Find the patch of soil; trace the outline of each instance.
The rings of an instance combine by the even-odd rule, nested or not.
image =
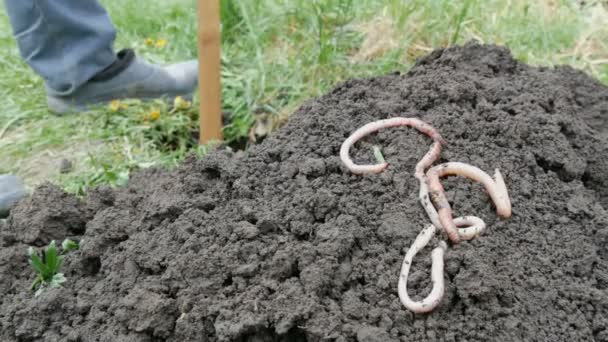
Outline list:
[[[408,73],[346,82],[321,98],[305,103],[280,131],[244,152],[215,151],[203,160],[190,159],[173,172],[151,169],[135,174],[127,187],[118,189],[98,188],[79,201],[49,185],[40,188],[32,198],[21,202],[5,225],[0,226],[0,341],[220,341],[608,341],[608,125],[608,89],[571,67],[535,68],[516,62],[504,47],[473,44],[436,51],[420,60]],[[342,141],[355,129],[370,121],[397,116],[417,116],[436,127],[449,142],[441,160],[469,162],[489,172],[498,167],[505,176],[513,203],[513,217],[500,221],[482,187],[458,177],[443,181],[457,215],[480,215],[489,226],[484,235],[446,250],[446,294],[439,309],[427,315],[414,315],[401,306],[395,289],[402,258],[417,234],[429,221],[417,200],[418,184],[413,175],[414,165],[428,149],[431,139],[410,128],[385,130],[358,145],[353,153],[358,162],[372,162],[371,143],[380,145],[391,167],[380,175],[356,176],[345,170],[337,156]],[[68,237],[82,240],[82,249],[67,256],[64,270],[68,280],[63,288],[48,290],[37,298],[27,291],[34,277],[26,261],[26,247]],[[430,251],[438,237],[416,257],[410,276],[410,294],[419,299],[430,291]]]

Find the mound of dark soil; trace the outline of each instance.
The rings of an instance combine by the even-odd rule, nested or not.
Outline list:
[[[419,61],[409,73],[347,82],[325,95],[302,106],[278,133],[243,153],[216,151],[203,160],[190,160],[173,172],[151,169],[135,175],[126,189],[96,189],[80,201],[50,185],[41,187],[32,197],[21,202],[0,232],[0,341],[444,341],[608,341],[608,137],[608,89],[571,67],[534,68],[516,62],[503,47],[470,44],[436,51]],[[372,161],[371,143],[380,145],[391,167],[382,174],[362,177],[348,173],[337,156],[341,143],[353,130],[370,121],[395,116],[417,116],[434,125],[449,142],[441,160],[469,162],[489,172],[498,167],[505,175],[513,205],[513,217],[500,221],[482,187],[457,176],[443,181],[457,214],[478,215],[488,222],[488,229],[481,237],[449,248],[446,255],[446,295],[439,309],[429,315],[414,315],[401,306],[395,289],[402,257],[420,230],[429,222],[417,199],[418,184],[413,175],[414,165],[428,149],[431,139],[410,128],[385,130],[358,145],[353,154],[358,162]],[[63,288],[51,289],[36,298],[28,289],[35,276],[27,264],[26,251],[29,244],[39,246],[68,237],[82,239],[82,249],[67,256],[64,270],[68,280]],[[434,240],[415,260],[410,277],[410,293],[418,299],[429,292],[430,250],[438,241]]]

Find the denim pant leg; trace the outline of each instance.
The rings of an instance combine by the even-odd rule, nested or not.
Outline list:
[[[45,80],[47,91],[53,95],[69,95],[93,76],[114,62],[116,58],[113,45],[116,34],[114,26],[106,11],[97,0],[5,0],[6,8],[21,55],[31,68]]]

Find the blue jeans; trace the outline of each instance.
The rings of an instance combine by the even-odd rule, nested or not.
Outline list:
[[[116,34],[114,26],[107,12],[97,0],[5,0],[5,5],[21,55],[28,65],[45,80],[46,88],[55,95],[68,95],[72,93],[91,78],[114,62],[116,57],[113,47]]]

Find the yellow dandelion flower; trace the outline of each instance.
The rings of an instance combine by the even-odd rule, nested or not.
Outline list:
[[[155,42],[153,38],[148,37],[148,38],[144,39],[146,40],[144,41],[146,46],[153,46]]]
[[[112,100],[109,105],[110,110],[114,112],[116,112],[127,107],[126,104],[123,103],[119,100]]]
[[[184,110],[190,108],[191,104],[190,102],[186,100],[182,97],[181,96],[177,96],[174,100],[173,107],[177,110]]]
[[[156,109],[154,109],[150,112],[149,117],[151,121],[155,121],[159,119],[160,117],[160,110]]]
[[[156,40],[155,45],[156,48],[162,48],[166,46],[167,44],[167,40],[163,38],[160,38]]]

